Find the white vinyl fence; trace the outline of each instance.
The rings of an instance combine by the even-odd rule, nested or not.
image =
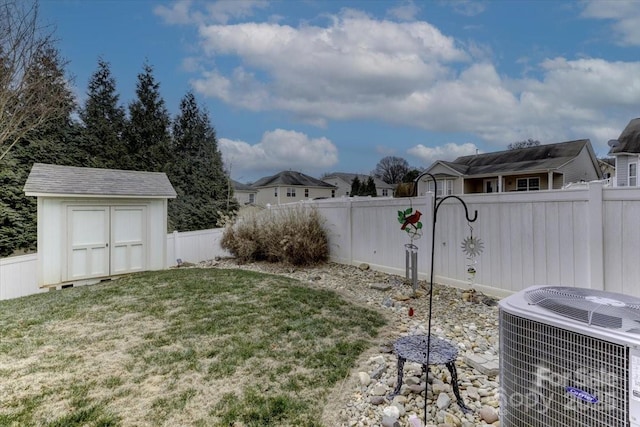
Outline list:
[[[167,236],[167,265],[172,266],[177,265],[178,258],[183,262],[187,262],[196,263],[220,257],[230,256],[232,254],[221,248],[220,243],[224,228],[213,229],[187,232],[174,232]]]
[[[44,291],[37,286],[37,254],[29,254],[27,255],[18,256],[2,259],[0,259],[0,300],[10,299],[38,293]]]
[[[223,229],[212,229],[206,230],[180,233],[176,232],[167,235],[167,266],[176,266],[178,258],[184,262],[196,263],[212,259],[221,256],[230,256],[228,252],[222,249],[220,245]],[[37,282],[37,254],[24,255],[0,259],[0,300],[15,298],[47,291],[38,287]]]
[[[602,183],[590,183],[567,190],[460,195],[468,206],[470,215],[477,209],[479,217],[475,223],[467,224],[463,205],[455,199],[447,199],[440,207],[437,214],[435,246],[435,282],[465,287],[469,285],[468,262],[461,246],[464,238],[469,236],[473,226],[473,235],[484,242],[484,251],[477,258],[475,287],[496,295],[506,295],[533,285],[557,285],[601,289],[640,297],[640,188],[603,188]],[[374,269],[405,275],[405,245],[410,240],[397,221],[397,212],[410,206],[423,212],[424,236],[417,241],[419,278],[428,279],[430,273],[432,197],[430,193],[426,197],[407,199],[341,199],[313,202],[327,220],[332,260],[349,264],[369,263]]]
[[[599,182],[564,190],[462,195],[472,216],[476,209],[479,217],[472,225],[466,222],[463,205],[455,199],[448,199],[440,206],[437,217],[435,245],[435,282],[464,287],[469,286],[466,257],[461,248],[462,241],[472,233],[484,242],[484,250],[477,258],[475,286],[482,291],[496,295],[507,295],[533,285],[559,285],[600,289],[640,297],[640,188],[604,188]],[[405,275],[405,245],[411,241],[397,221],[398,211],[411,207],[422,212],[423,236],[414,242],[418,248],[418,267],[420,279],[428,279],[430,273],[432,207],[432,194],[417,198],[351,198],[329,199],[302,203],[317,208],[324,218],[330,245],[330,257],[335,262],[354,265],[367,262],[374,269],[400,275]],[[174,233],[167,236],[167,265],[175,265],[177,259],[194,263],[229,254],[220,248],[221,228],[196,232]],[[11,298],[41,291],[35,285],[36,254],[0,260],[0,299]],[[287,209],[287,205],[271,209]]]

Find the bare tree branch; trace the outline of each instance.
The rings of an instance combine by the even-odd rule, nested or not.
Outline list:
[[[47,123],[67,115],[68,111],[61,96],[57,80],[62,77],[51,72],[50,65],[46,62],[52,60],[51,55],[57,57],[51,31],[39,25],[37,0],[32,1],[18,0],[0,0],[0,161],[15,144],[31,132],[39,129]]]
[[[376,177],[389,184],[396,184],[401,183],[404,176],[410,169],[408,162],[403,158],[392,156],[388,156],[381,159],[371,173]]]

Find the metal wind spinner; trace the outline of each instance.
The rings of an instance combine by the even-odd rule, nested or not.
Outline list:
[[[480,239],[473,236],[473,229],[469,224],[470,232],[470,236],[463,239],[462,244],[462,249],[465,254],[469,257],[473,258],[481,254],[484,248],[484,244]]]

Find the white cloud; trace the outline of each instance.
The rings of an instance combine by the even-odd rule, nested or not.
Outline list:
[[[620,0],[612,1],[590,0],[583,3],[585,7],[582,13],[583,18],[605,19],[614,21],[612,27],[619,43],[623,45],[627,45],[636,46],[640,45],[640,3],[636,0]]]
[[[582,59],[570,61],[563,58],[545,60],[540,66],[546,71],[544,81],[534,82],[529,81],[525,82],[527,89],[541,95],[558,105],[569,105],[576,111],[585,110],[588,115],[584,118],[593,118],[596,109],[604,105],[611,107],[633,107],[640,103],[640,62],[609,62],[602,59]]]
[[[219,147],[225,163],[234,177],[240,177],[248,173],[267,173],[272,174],[278,171],[292,169],[311,174],[316,174],[338,163],[338,154],[336,146],[327,138],[311,138],[306,134],[290,130],[277,129],[264,133],[260,142],[252,145],[247,142],[223,138],[219,139]]]
[[[327,119],[367,118],[385,114],[385,105],[410,100],[415,92],[425,90],[441,79],[445,79],[453,72],[446,64],[468,61],[469,57],[454,41],[426,22],[402,23],[375,20],[361,14],[346,11],[335,17],[330,27],[302,26],[298,28],[270,23],[249,23],[234,25],[213,25],[201,27],[203,51],[212,58],[229,55],[241,58],[243,73],[228,77],[231,96],[227,97],[226,93],[217,94],[218,77],[214,78],[210,87],[211,72],[195,81],[197,90],[211,96],[220,97],[235,105],[246,106],[247,92],[257,90],[269,96],[259,98],[264,104],[252,104],[252,109],[278,109],[292,112],[310,122]],[[269,84],[253,82],[248,86],[246,79],[237,79],[250,73],[249,69],[268,75]]]
[[[424,165],[428,167],[434,162],[440,160],[450,161],[462,156],[475,154],[477,151],[477,146],[472,143],[466,143],[460,144],[452,143],[448,143],[442,146],[430,147],[420,144],[407,150],[407,152],[416,158],[421,160]]]
[[[162,18],[167,24],[176,25],[183,25],[193,23],[195,17],[191,14],[190,10],[192,2],[191,0],[178,0],[170,6],[159,5],[154,8],[154,13]]]
[[[268,3],[266,0],[222,0],[207,5],[206,7],[210,18],[215,22],[226,24],[230,20],[236,18],[245,18],[253,15],[253,10],[256,8],[263,8],[267,7]]]
[[[395,7],[388,10],[387,14],[392,17],[404,21],[410,21],[414,20],[420,9],[413,0],[404,0],[400,5]]]
[[[181,25],[193,23],[198,24],[202,24],[206,22],[214,22],[224,24],[235,18],[245,18],[253,15],[254,9],[267,7],[269,3],[265,0],[221,0],[205,4],[205,13],[193,9],[194,4],[192,0],[177,0],[170,6],[160,5],[154,8],[154,13],[159,16],[168,24],[177,25]]]
[[[455,12],[465,16],[475,16],[481,14],[486,8],[486,4],[484,1],[476,0],[445,0],[445,3],[451,5]]]
[[[613,62],[598,58],[573,59],[561,57],[547,59],[539,63],[527,62],[527,78],[510,78],[497,70],[491,48],[470,40],[463,43],[445,34],[427,22],[395,22],[377,19],[355,10],[343,10],[340,14],[329,17],[328,26],[304,24],[293,26],[269,22],[249,22],[232,25],[203,25],[199,27],[202,53],[201,69],[207,61],[214,60],[217,68],[204,68],[192,82],[196,91],[210,97],[218,98],[233,106],[254,111],[285,111],[303,122],[322,127],[335,120],[375,120],[396,125],[417,127],[432,131],[472,133],[501,149],[509,143],[533,138],[546,143],[578,138],[593,138],[594,145],[607,143],[598,139],[602,133],[594,131],[593,122],[610,128],[619,123],[619,117],[634,117],[640,104],[640,62]],[[225,60],[231,58],[234,69],[224,68]],[[614,17],[622,12],[610,11]]]

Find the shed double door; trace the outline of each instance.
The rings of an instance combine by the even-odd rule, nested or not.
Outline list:
[[[145,270],[146,264],[146,206],[67,206],[67,230],[68,234],[67,263],[67,280],[89,279]]]

